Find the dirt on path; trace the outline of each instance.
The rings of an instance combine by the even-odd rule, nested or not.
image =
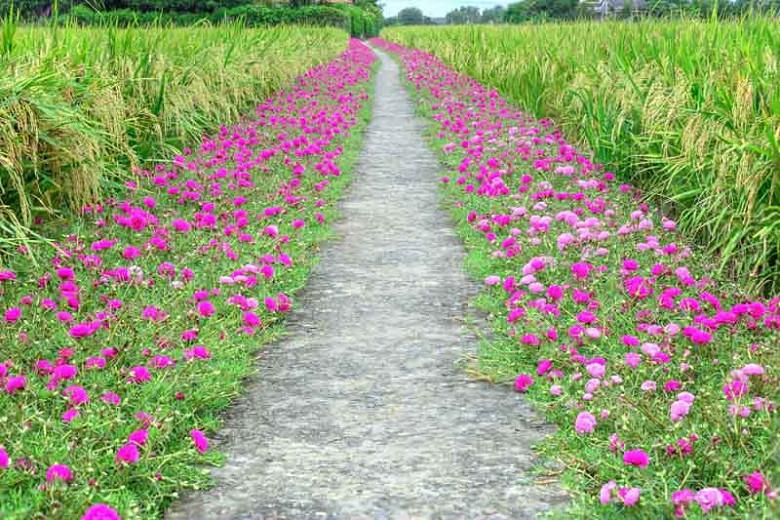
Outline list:
[[[318,265],[288,322],[288,338],[267,347],[260,359],[258,376],[248,384],[246,395],[232,408],[218,442],[229,458],[225,466],[212,471],[217,485],[209,491],[189,494],[169,510],[168,519],[474,519],[531,518],[566,499],[557,486],[535,485],[528,471],[536,463],[530,447],[551,431],[511,389],[470,381],[456,363],[476,348],[476,339],[465,331],[461,320],[477,288],[462,271],[464,252],[447,215],[439,208],[437,178],[440,165],[421,137],[425,125],[415,116],[412,101],[399,80],[397,64],[382,54],[374,110],[352,188],[346,193],[342,219],[334,226],[340,238],[327,244]]]

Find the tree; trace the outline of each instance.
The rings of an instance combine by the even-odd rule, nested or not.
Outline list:
[[[506,12],[506,9],[502,6],[499,5],[489,9],[484,9],[482,13],[480,23],[486,24],[503,23]]]
[[[424,16],[422,12],[419,8],[413,7],[405,8],[400,11],[397,16],[398,22],[401,25],[422,25],[424,22]]]
[[[478,7],[468,6],[462,6],[446,14],[445,19],[447,24],[457,25],[468,24],[473,24],[480,23],[481,17],[480,10]]]
[[[505,21],[512,23],[520,23],[526,21],[540,21],[548,19],[576,19],[579,0],[523,0],[523,1],[509,5],[506,12]]]

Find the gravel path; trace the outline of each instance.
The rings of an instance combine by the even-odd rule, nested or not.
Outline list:
[[[264,350],[257,379],[250,382],[246,396],[233,407],[218,441],[229,457],[225,466],[214,470],[215,489],[189,495],[169,510],[168,519],[306,519],[529,518],[565,500],[565,495],[554,485],[536,486],[527,472],[535,462],[530,447],[550,431],[510,389],[470,381],[454,363],[475,350],[475,339],[463,330],[460,319],[477,287],[462,273],[463,249],[437,199],[437,161],[422,139],[423,124],[414,115],[412,102],[399,81],[397,64],[382,54],[373,119],[369,126],[355,181],[343,205],[343,218],[335,227],[341,239],[329,243],[288,323],[290,337]]]

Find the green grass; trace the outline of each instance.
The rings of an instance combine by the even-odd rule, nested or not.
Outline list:
[[[739,21],[647,20],[636,22],[586,22],[507,26],[476,26],[392,28],[383,30],[383,38],[434,53],[454,68],[494,88],[536,117],[551,117],[567,136],[578,139],[625,179],[634,181],[667,210],[676,213],[684,234],[695,237],[719,258],[717,271],[741,278],[745,284],[775,293],[780,287],[780,24],[775,18],[751,17]]]

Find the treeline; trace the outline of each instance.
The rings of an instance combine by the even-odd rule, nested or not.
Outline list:
[[[623,19],[645,17],[671,18],[678,17],[708,17],[716,16],[720,18],[738,17],[750,13],[760,13],[780,15],[780,0],[585,0],[525,0],[511,4],[506,8],[500,5],[490,8],[481,9],[474,6],[463,6],[448,12],[444,18],[437,19],[426,16],[419,8],[407,8],[400,11],[397,16],[385,19],[385,26],[400,25],[423,25],[438,24],[457,25],[541,22],[549,20],[568,20],[602,18]]]
[[[504,23],[521,23],[530,21],[565,20],[596,18],[626,19],[647,17],[664,18],[693,17],[708,18],[714,16],[722,18],[734,17],[753,12],[776,14],[780,11],[780,0],[597,0],[581,2],[577,0],[525,0],[508,5],[504,17]]]
[[[376,35],[381,25],[382,13],[375,0],[357,0],[354,5],[300,0],[287,2],[258,2],[250,0],[59,0],[0,0],[0,15],[11,12],[26,22],[58,21],[62,22],[69,21],[85,25],[105,24],[119,26],[129,26],[159,24],[188,25],[205,21],[216,23],[226,21],[243,20],[248,26],[268,26],[296,24],[339,27],[344,29],[354,36],[362,37]]]

